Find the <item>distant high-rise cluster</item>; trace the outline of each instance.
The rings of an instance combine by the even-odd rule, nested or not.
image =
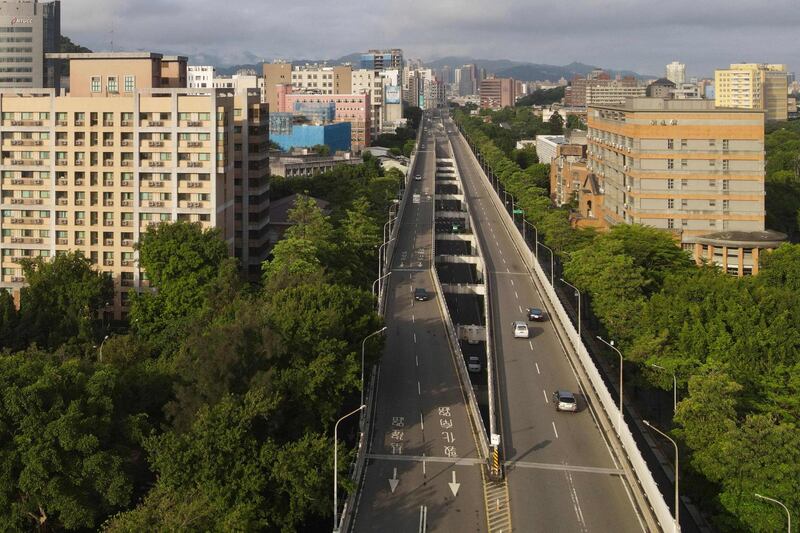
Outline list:
[[[788,75],[785,64],[764,64],[748,63],[746,64],[731,64],[729,69],[718,69],[715,73],[715,99],[717,107],[726,107],[761,110],[765,112],[765,120],[788,120]]]

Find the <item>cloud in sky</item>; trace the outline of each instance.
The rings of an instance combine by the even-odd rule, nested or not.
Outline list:
[[[689,75],[711,75],[714,68],[741,61],[787,63],[791,69],[800,68],[800,49],[796,44],[800,13],[796,0],[770,0],[767,4],[740,0],[672,0],[666,3],[649,0],[490,0],[369,0],[302,0],[294,2],[267,0],[236,0],[228,2],[205,0],[68,0],[62,3],[62,32],[75,41],[96,50],[108,50],[113,39],[115,49],[165,51],[194,55],[213,55],[228,63],[278,58],[333,58],[370,48],[402,47],[406,56],[430,59],[452,55],[560,64],[577,61],[608,67],[661,75],[665,64],[675,59],[686,63]]]

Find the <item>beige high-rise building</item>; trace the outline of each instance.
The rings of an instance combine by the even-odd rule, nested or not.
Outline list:
[[[759,110],[764,111],[766,121],[788,120],[787,98],[788,90],[788,75],[785,64],[760,64],[750,63],[748,64],[731,64],[729,69],[720,69],[715,71],[715,102],[717,107],[737,108]]]
[[[265,63],[262,65],[263,79],[263,86],[262,101],[268,103],[270,110],[278,109],[278,91],[277,87],[281,85],[291,84],[292,80],[292,67],[291,63],[283,62],[275,62],[273,63]]]
[[[25,282],[18,259],[37,256],[50,257],[64,251],[81,251],[101,270],[114,276],[116,290],[113,305],[107,312],[115,318],[124,318],[130,293],[149,286],[146,273],[140,269],[134,245],[148,228],[163,222],[182,220],[219,228],[229,248],[250,272],[257,272],[266,254],[266,238],[269,219],[268,148],[268,114],[257,90],[237,93],[223,90],[174,88],[185,74],[185,58],[167,58],[151,53],[115,54],[80,54],[70,57],[72,94],[60,95],[50,89],[5,89],[0,91],[0,141],[2,145],[2,194],[1,288],[17,291]]]
[[[582,204],[590,199],[580,199],[582,212],[592,212],[607,225],[637,223],[670,231],[697,260],[705,259],[732,273],[743,275],[757,272],[759,250],[776,246],[785,236],[765,231],[764,182],[764,123],[762,111],[715,107],[710,100],[666,100],[659,98],[631,98],[624,105],[590,107],[588,111],[588,170],[597,177],[604,196],[601,213],[596,206]]]
[[[302,66],[295,66],[291,74],[291,84],[295,92],[314,92],[320,94],[353,94],[351,78],[352,67],[349,65],[327,66],[319,65],[304,65]]]

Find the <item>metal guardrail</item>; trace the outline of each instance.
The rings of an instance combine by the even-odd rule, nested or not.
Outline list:
[[[627,424],[623,424],[618,433],[613,430],[613,425],[610,421],[619,418],[619,408],[604,383],[599,371],[569,318],[567,313],[549,282],[546,274],[534,257],[516,226],[493,188],[489,187],[491,191],[490,197],[501,215],[502,222],[529,270],[549,300],[550,307],[554,310],[561,331],[565,334],[574,354],[578,356],[578,361],[595,397],[604,411],[605,417],[598,417],[603,420],[607,434],[616,436],[621,447],[615,446],[618,455],[626,460],[622,461],[624,469],[635,478],[647,502],[642,502],[638,491],[634,490],[643,512],[648,522],[653,522],[649,509],[663,531],[671,531],[674,527],[674,519],[641,453]],[[489,179],[481,169],[481,174],[486,184],[490,184]],[[611,439],[612,445],[618,441]]]

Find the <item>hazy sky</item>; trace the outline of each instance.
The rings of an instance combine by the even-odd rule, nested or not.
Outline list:
[[[145,50],[212,56],[227,64],[275,59],[333,58],[370,48],[403,47],[406,57],[433,59],[454,54],[477,58],[506,59],[561,65],[576,61],[616,69],[628,69],[649,74],[663,74],[665,64],[675,59],[686,63],[688,76],[713,74],[713,68],[740,61],[786,63],[792,71],[800,67],[800,2],[796,0],[547,0],[371,0],[301,0],[277,2],[273,0],[68,0],[62,1],[62,33],[93,50],[109,50],[113,34],[114,50]]]

